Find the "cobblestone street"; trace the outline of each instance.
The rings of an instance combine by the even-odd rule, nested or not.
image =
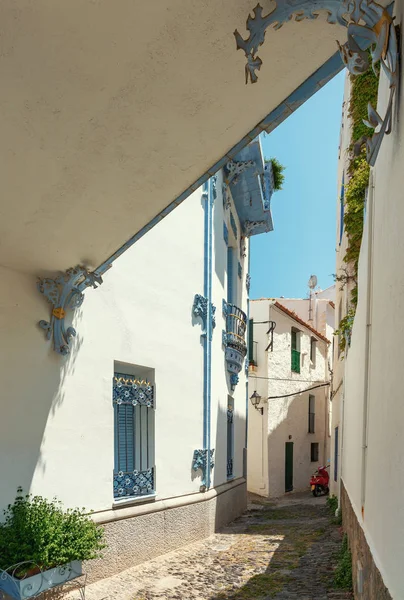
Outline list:
[[[255,499],[245,514],[220,532],[200,542],[195,543],[128,570],[116,576],[87,586],[86,600],[247,600],[251,599],[268,600],[340,600],[352,597],[349,593],[333,589],[333,568],[335,564],[335,555],[341,544],[341,535],[337,526],[333,523],[324,498],[312,498],[307,493],[292,495],[274,504]]]

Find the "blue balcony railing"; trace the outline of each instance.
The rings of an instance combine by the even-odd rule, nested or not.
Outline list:
[[[233,390],[238,381],[238,374],[241,370],[247,353],[246,335],[247,317],[245,313],[239,308],[233,304],[224,303],[226,319],[226,332],[224,332],[224,345],[226,346],[225,355],[227,365],[227,369],[230,374],[230,381]]]

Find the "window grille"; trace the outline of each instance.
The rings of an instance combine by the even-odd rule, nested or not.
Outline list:
[[[151,494],[155,489],[154,442],[154,389],[152,385],[144,380],[140,380],[133,376],[115,372],[113,380],[114,434],[114,498],[134,497]]]

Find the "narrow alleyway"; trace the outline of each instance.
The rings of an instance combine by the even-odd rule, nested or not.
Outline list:
[[[339,600],[351,597],[349,593],[333,589],[333,568],[341,540],[341,535],[325,504],[325,498],[314,499],[306,493],[293,495],[275,503],[264,502],[257,498],[252,499],[248,512],[220,532],[203,541],[192,544],[126,571],[114,577],[88,586],[86,600],[248,600]]]

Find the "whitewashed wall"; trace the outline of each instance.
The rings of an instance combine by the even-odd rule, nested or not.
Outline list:
[[[402,267],[404,252],[404,206],[402,200],[404,152],[401,127],[395,118],[391,135],[384,138],[373,174],[373,185],[370,189],[364,235],[361,250],[359,273],[359,300],[352,337],[352,343],[345,361],[345,384],[344,437],[342,478],[359,521],[364,531],[376,564],[392,597],[399,600],[404,598],[402,566],[404,558],[403,526],[404,520],[404,489],[402,483],[404,456],[402,440],[404,409],[402,386],[404,318],[404,271]],[[387,83],[382,75],[379,91],[378,111],[384,115],[388,94]],[[369,356],[368,393],[365,393],[364,363],[366,354]],[[370,203],[373,203],[374,219],[372,231],[368,231]],[[397,108],[398,118],[403,115],[404,99],[401,95]],[[367,425],[366,452],[362,452],[364,423]],[[373,243],[370,258],[371,273],[367,264],[370,239]],[[370,319],[366,319],[366,298],[370,299]],[[369,349],[365,347],[366,326],[369,330]]]
[[[315,396],[315,434],[308,434],[308,414],[309,392],[287,398],[273,399],[264,402],[264,416],[250,408],[249,420],[248,490],[262,495],[279,496],[285,492],[285,443],[290,441],[294,442],[294,490],[308,489],[310,476],[318,466],[327,462],[327,439],[328,435],[327,410],[328,388],[319,388],[309,393]],[[324,382],[328,380],[327,358],[328,354],[327,343],[321,340],[317,341],[315,366],[310,360],[310,341],[313,333],[274,306],[271,300],[263,299],[250,302],[250,314],[256,321],[273,320],[277,323],[274,335],[273,352],[264,350],[269,342],[267,334],[268,325],[254,325],[254,338],[258,343],[258,367],[255,373],[257,380],[250,372],[249,389],[249,397],[256,388],[262,398],[293,393],[310,387],[310,382]],[[301,374],[291,372],[291,327],[295,327],[301,331]],[[312,463],[310,455],[311,444],[315,442],[319,443],[319,462]],[[268,381],[259,377],[269,377]]]
[[[195,293],[203,293],[204,213],[200,189],[120,258],[106,275],[100,289],[86,291],[84,304],[75,314],[74,323],[77,333],[71,355],[65,358],[55,353],[36,324],[41,319],[47,319],[50,307],[37,291],[35,278],[3,268],[1,273],[5,291],[1,298],[1,343],[0,379],[2,383],[2,413],[0,425],[0,508],[14,499],[17,486],[48,497],[56,495],[68,506],[84,506],[97,511],[112,508],[113,432],[112,379],[115,361],[155,369],[156,397],[156,476],[157,500],[199,491],[201,473],[192,471],[193,450],[202,447],[203,421],[203,352],[200,321],[191,315]],[[213,301],[217,308],[212,350],[212,446],[215,450],[216,465],[212,476],[215,486],[226,481],[226,416],[228,391],[221,331],[226,327],[221,308],[227,283],[226,248],[223,239],[223,201],[219,192],[214,211]],[[245,376],[242,372],[235,393],[235,477],[242,476],[245,439]],[[243,281],[239,281],[244,307],[246,311],[245,272],[243,268]]]

